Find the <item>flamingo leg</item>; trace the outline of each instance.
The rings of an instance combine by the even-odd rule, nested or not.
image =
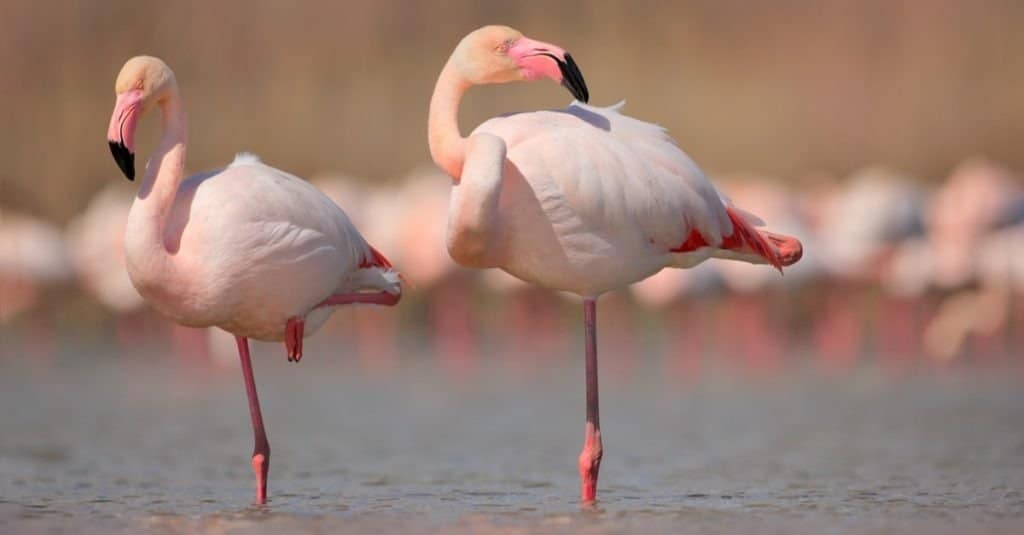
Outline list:
[[[384,291],[371,293],[364,292],[360,293],[345,293],[333,294],[316,306],[316,308],[328,306],[336,306],[350,304],[374,304],[386,306],[393,306],[399,302],[401,294],[392,294]]]
[[[383,291],[374,293],[349,293],[333,294],[315,307],[337,306],[349,304],[374,304],[388,306],[394,306],[400,299],[400,294],[396,295]],[[287,320],[285,332],[285,340],[288,362],[299,362],[302,357],[304,330],[304,317],[294,317]]]
[[[592,298],[584,298],[584,306],[586,361],[586,420],[584,445],[578,460],[581,480],[581,501],[586,502],[592,502],[596,500],[596,492],[599,469],[603,453],[600,429],[599,414],[597,357],[596,336],[596,300]]]
[[[288,362],[299,362],[302,357],[302,349],[304,334],[304,318],[300,317],[294,317],[287,320],[285,335],[285,340]]]
[[[256,478],[257,488],[257,495],[256,502],[260,504],[266,503],[267,490],[267,478],[269,467],[270,450],[264,427],[257,393],[253,373],[247,338],[236,336],[236,340],[239,352],[242,370],[248,399],[254,434],[254,449],[252,457],[252,463]]]

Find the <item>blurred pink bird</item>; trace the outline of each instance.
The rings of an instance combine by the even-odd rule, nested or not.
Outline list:
[[[70,222],[68,229],[68,241],[72,259],[82,288],[117,316],[119,338],[122,343],[131,331],[139,331],[138,322],[125,319],[143,308],[144,300],[132,283],[126,269],[124,249],[124,236],[127,225],[129,209],[133,195],[131,190],[110,183],[93,196],[84,210]],[[131,324],[131,328],[123,327]]]
[[[398,222],[402,215],[401,205],[393,201],[398,193],[394,183],[377,183],[339,173],[324,173],[309,179],[312,184],[345,211],[351,222],[362,231],[365,239],[379,249],[389,251],[389,259],[400,265],[405,265],[402,259],[393,255],[401,250],[397,237]],[[326,326],[329,330],[324,334],[346,338],[345,347],[356,354],[364,370],[375,373],[388,373],[399,366],[399,316],[385,309],[347,311]],[[402,275],[408,279],[408,273]]]
[[[960,354],[971,338],[982,345],[975,353],[1001,353],[1014,301],[1011,291],[1017,269],[1014,254],[1019,248],[1019,226],[1024,204],[1024,189],[1020,185],[1020,178],[1006,167],[984,159],[974,158],[960,164],[936,193],[929,204],[926,220],[933,282],[938,286],[956,292],[944,298],[937,312],[924,330],[925,351],[934,358],[948,360]]]
[[[0,334],[0,359],[7,354],[29,357],[45,362],[52,362],[57,353],[56,318],[52,311],[41,308],[56,301],[48,298],[50,291],[64,288],[73,272],[64,237],[57,225],[34,216],[0,206]],[[7,325],[19,321],[16,329],[6,330]]]
[[[772,306],[780,288],[791,288],[807,282],[820,268],[820,263],[816,257],[805,259],[788,271],[786,277],[771,276],[771,272],[749,264],[731,262],[719,264],[718,271],[726,287],[733,292],[723,305],[722,318],[717,324],[722,333],[723,354],[739,359],[739,368],[748,373],[773,374],[781,370],[791,334],[778,326],[780,318]],[[795,196],[778,182],[760,176],[736,175],[719,181],[720,188],[729,199],[771,221],[775,229],[788,234],[811,237],[809,230],[804,222]],[[733,332],[743,332],[743,337],[728,336]]]
[[[367,243],[337,205],[305,181],[261,163],[254,155],[240,154],[228,167],[183,179],[186,144],[186,118],[174,73],[158,58],[139,56],[127,61],[114,84],[117,97],[107,136],[114,159],[128,178],[134,179],[134,134],[139,118],[154,105],[161,111],[163,133],[128,216],[124,248],[128,272],[135,287],[152,306],[170,319],[187,326],[216,326],[235,334],[250,406],[255,442],[252,462],[257,482],[257,502],[265,503],[270,451],[263,424],[248,349],[248,338],[285,342],[289,361],[302,357],[302,340],[323,325],[335,306],[352,303],[395,305],[402,294],[399,277],[388,261]]]
[[[933,256],[934,282],[943,288],[955,288],[971,282],[977,275],[978,252],[983,242],[984,235],[1007,224],[1005,219],[1024,203],[1024,191],[1018,179],[1009,169],[990,161],[982,159],[970,159],[959,165],[932,198],[927,210],[925,221]]]
[[[926,191],[904,176],[885,167],[871,166],[854,172],[842,187],[832,188],[829,195],[807,205],[817,207],[822,265],[831,277],[824,290],[826,301],[822,307],[824,312],[816,315],[815,339],[822,344],[817,352],[834,371],[848,369],[863,353],[862,344],[867,340],[874,340],[876,356],[884,360],[891,371],[901,372],[916,354],[915,342],[920,312],[913,302],[896,294],[865,291],[882,281],[894,282],[890,277],[905,244],[921,231],[921,218]]]
[[[199,365],[205,373],[211,361],[220,367],[226,365],[228,358],[234,359],[236,348],[232,337],[228,351],[224,351],[224,332],[216,328],[194,329],[160,321],[145,307],[145,301],[135,288],[127,272],[124,251],[124,238],[133,192],[127,185],[109,184],[93,196],[84,210],[70,222],[67,232],[68,250],[81,287],[114,315],[118,349],[125,354],[133,353],[146,344],[170,342],[172,352],[183,361]]]
[[[0,207],[0,327],[45,300],[41,298],[47,286],[58,286],[68,281],[72,272],[70,260],[67,255],[64,237],[55,225],[38,218]]]
[[[440,180],[444,175],[434,167],[425,168],[415,169],[404,177],[395,196],[387,200],[401,207],[401,213],[397,220],[398,260],[403,267],[403,274],[419,293],[429,296],[425,299],[427,325],[436,353],[447,370],[457,378],[469,377],[476,368],[477,344],[475,337],[477,317],[473,309],[476,272],[457,266],[445,249],[444,227],[429,224],[428,218],[448,208],[451,187],[447,180]]]
[[[428,137],[433,161],[453,178],[447,241],[449,253],[461,265],[480,268],[498,267],[525,281],[584,297],[587,409],[584,446],[579,459],[582,501],[591,503],[596,497],[596,486],[603,450],[599,426],[596,348],[596,299],[602,294],[645,278],[666,267],[690,268],[713,256],[781,267],[798,261],[803,251],[797,238],[756,231],[745,213],[724,201],[692,160],[682,152],[661,127],[620,115],[617,107],[597,108],[576,102],[564,109],[515,114],[486,121],[465,139],[459,131],[457,114],[462,95],[473,85],[549,78],[561,83],[580,101],[588,101],[588,90],[574,59],[560,47],[530,39],[508,26],[488,26],[470,33],[458,44],[438,78],[430,105]]]

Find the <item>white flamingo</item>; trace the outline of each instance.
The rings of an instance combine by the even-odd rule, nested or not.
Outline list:
[[[470,33],[458,44],[439,76],[430,104],[428,134],[432,158],[453,180],[447,241],[450,254],[461,265],[480,268],[498,267],[525,281],[583,296],[586,333],[587,420],[583,450],[579,458],[582,501],[593,502],[602,452],[598,408],[596,345],[596,299],[605,292],[639,281],[666,267],[692,267],[713,256],[769,264],[779,268],[796,262],[803,251],[797,239],[756,231],[742,211],[726,203],[696,165],[660,127],[619,114],[618,107],[598,108],[576,102],[566,109],[515,114],[486,121],[465,139],[459,131],[457,115],[462,96],[471,85],[549,78],[563,84],[582,102],[588,99],[587,87],[572,57],[561,48],[524,37],[519,31],[503,26],[488,26]]]
[[[289,360],[298,361],[302,355],[302,339],[316,331],[338,305],[353,303],[396,304],[401,294],[399,278],[386,259],[366,242],[339,207],[306,181],[261,163],[254,155],[242,154],[225,168],[185,178],[186,119],[175,76],[169,67],[157,58],[141,56],[128,60],[115,83],[116,101],[107,136],[114,158],[129,180],[134,178],[134,134],[138,120],[151,108],[159,109],[163,126],[162,137],[150,161],[128,217],[124,249],[129,276],[137,290],[158,311],[178,323],[190,326],[216,326],[235,334],[248,395],[255,442],[253,464],[257,482],[257,502],[265,502],[270,453],[253,377],[247,338],[285,342]]]

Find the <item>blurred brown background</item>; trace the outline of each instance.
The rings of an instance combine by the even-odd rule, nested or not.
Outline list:
[[[0,202],[64,222],[106,181],[121,180],[103,139],[113,104],[113,80],[126,58],[143,53],[161,56],[176,70],[190,117],[190,171],[223,165],[239,150],[252,150],[272,164],[304,176],[332,169],[373,180],[390,180],[429,160],[425,137],[426,110],[435,77],[456,42],[468,31],[487,23],[503,23],[571,50],[586,76],[594,104],[605,105],[627,99],[627,113],[668,126],[683,147],[711,172],[758,171],[791,180],[817,172],[841,175],[869,163],[886,163],[933,182],[966,156],[983,155],[1024,168],[1020,141],[1024,136],[1024,2],[935,0],[799,1],[752,2],[739,0],[506,2],[455,1],[293,2],[255,1],[4,1],[0,18],[0,83],[6,114],[0,141]],[[462,121],[465,132],[487,117],[506,111],[565,105],[571,98],[560,87],[547,83],[474,89],[466,99]],[[156,137],[157,120],[143,125],[139,151],[144,159]]]

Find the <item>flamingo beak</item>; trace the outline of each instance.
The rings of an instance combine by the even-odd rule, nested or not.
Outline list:
[[[129,180],[134,180],[135,175],[134,160],[134,137],[142,101],[142,94],[140,90],[132,90],[118,95],[108,130],[108,143],[113,157],[119,168]]]
[[[558,65],[563,77],[561,83],[562,86],[566,87],[575,98],[583,103],[587,103],[589,99],[589,92],[584,79],[577,65],[569,53],[565,53],[564,57],[564,61],[559,61]]]
[[[577,65],[569,53],[558,47],[550,44],[522,37],[513,43],[508,52],[509,56],[515,60],[526,80],[535,80],[542,77],[546,77],[557,81],[564,87],[578,100],[585,103],[589,101],[589,93],[583,77]]]

